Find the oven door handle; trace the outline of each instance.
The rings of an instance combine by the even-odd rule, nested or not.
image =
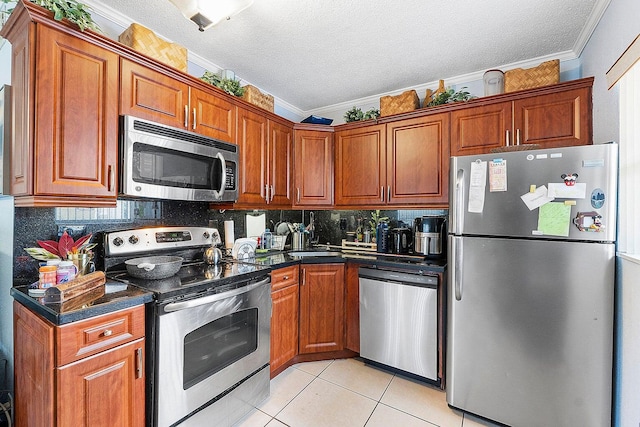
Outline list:
[[[228,291],[218,294],[211,295],[191,300],[172,303],[167,304],[164,308],[164,312],[173,312],[188,309],[222,300],[249,292],[265,284],[270,283],[270,277],[267,278],[258,282],[248,285],[244,287]]]

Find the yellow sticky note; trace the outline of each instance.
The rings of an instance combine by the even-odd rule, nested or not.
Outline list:
[[[529,192],[531,193],[535,193],[536,191],[536,187],[537,189],[536,185],[530,185],[530,186]]]
[[[568,200],[563,202],[565,203],[563,204],[570,206],[574,206],[576,205],[576,201],[574,200]]]

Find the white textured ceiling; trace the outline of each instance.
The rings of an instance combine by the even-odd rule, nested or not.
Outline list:
[[[190,52],[222,68],[234,70],[237,76],[304,112],[415,86],[449,77],[464,75],[553,54],[578,55],[609,0],[366,0],[255,0],[253,5],[228,21],[224,21],[202,33],[167,0],[88,0],[88,4],[101,11],[112,9],[120,13],[120,20],[127,18],[150,28],[162,36],[188,48]]]

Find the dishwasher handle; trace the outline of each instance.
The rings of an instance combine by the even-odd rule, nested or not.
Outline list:
[[[380,282],[384,282],[393,283],[411,286],[430,288],[437,288],[438,284],[438,276],[426,275],[415,273],[411,273],[389,270],[371,269],[373,268],[359,267],[359,278],[372,280]]]

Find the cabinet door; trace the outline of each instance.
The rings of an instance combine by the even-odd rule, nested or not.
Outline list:
[[[449,113],[445,113],[394,122],[387,125],[387,203],[397,205],[448,203],[449,140]]]
[[[316,206],[331,206],[333,202],[333,187],[334,167],[333,136],[331,132],[304,130],[296,130],[294,146],[294,169],[293,202],[295,207]]]
[[[539,144],[544,148],[592,144],[591,105],[591,87],[577,89],[533,97],[514,101],[514,127],[516,134],[516,141],[519,135],[520,144]]]
[[[37,29],[38,48],[37,53],[36,99],[35,114],[36,119],[34,164],[35,186],[34,193],[38,195],[59,196],[89,196],[93,198],[107,198],[115,204],[116,192],[118,128],[118,55],[80,39],[41,25]]]
[[[510,131],[512,122],[512,102],[505,102],[451,111],[451,156],[457,156],[487,153],[493,148],[506,146],[508,137],[510,144],[513,140],[512,135],[507,136],[507,131]]]
[[[187,128],[189,117],[188,111],[189,97],[189,86],[165,74],[157,72],[128,60],[121,59],[121,85],[120,112],[124,115],[130,115],[179,128]]]
[[[272,374],[296,356],[298,351],[298,325],[299,303],[299,288],[297,283],[272,293],[271,341],[270,370]]]
[[[349,262],[346,267],[346,308],[345,306],[346,319],[345,323],[346,329],[346,348],[358,353],[360,352],[360,331],[359,308],[359,264]]]
[[[54,346],[53,341],[54,327],[22,305],[15,301],[13,305],[14,311],[14,364],[15,378],[14,393],[15,397],[14,422],[16,426],[53,426],[55,419],[54,380],[53,372],[54,366]]]
[[[292,152],[292,128],[276,122],[269,120],[268,124],[269,130],[269,136],[268,145],[269,151],[267,157],[268,164],[267,169],[268,177],[267,182],[269,187],[268,196],[268,205],[273,208],[277,207],[286,208],[290,208],[292,203],[291,194],[291,174]]]
[[[335,136],[335,204],[343,206],[376,205],[386,202],[386,180],[385,125],[373,125],[366,127],[337,132]]]
[[[238,107],[238,118],[237,139],[240,151],[239,193],[236,205],[251,207],[264,207],[266,203],[266,193],[267,143],[267,117]]]
[[[299,353],[313,353],[342,350],[344,346],[345,327],[344,322],[344,293],[345,285],[344,281],[345,269],[343,264],[324,264],[320,265],[301,265],[300,297],[300,316]]]
[[[190,130],[207,136],[228,142],[235,143],[236,119],[236,106],[230,102],[213,94],[192,88],[190,95],[190,107],[191,113]]]
[[[144,339],[140,339],[79,361],[56,369],[58,403],[57,420],[59,426],[145,426],[145,418]]]

